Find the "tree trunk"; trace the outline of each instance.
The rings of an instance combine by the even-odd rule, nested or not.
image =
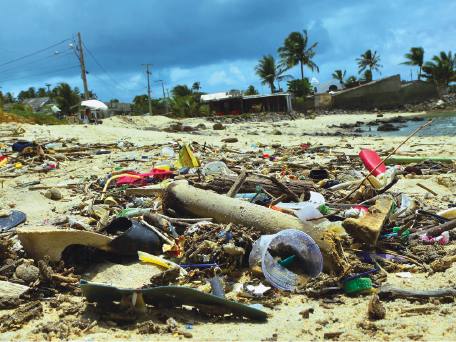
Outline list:
[[[420,80],[421,70],[421,65],[420,67],[420,71],[418,76],[418,80]]]
[[[261,186],[269,193],[275,197],[278,197],[285,193],[282,187],[267,179],[252,177],[247,177],[239,191],[241,193],[256,193],[256,186]],[[231,188],[238,177],[222,176],[216,176],[210,183],[199,183],[194,186],[206,190],[212,190],[221,194],[226,194]],[[280,181],[284,184],[293,192],[299,196],[303,193],[305,193],[313,189],[313,185],[311,181],[293,180],[288,181],[290,182]]]

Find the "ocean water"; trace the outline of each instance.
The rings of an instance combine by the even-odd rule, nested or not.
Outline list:
[[[367,136],[408,136],[421,126],[431,119],[436,120],[428,126],[419,131],[415,136],[427,137],[438,136],[456,136],[456,112],[449,112],[447,113],[437,113],[433,114],[431,113],[419,116],[426,121],[410,121],[403,123],[393,123],[394,126],[400,126],[402,125],[407,126],[395,131],[387,132],[377,131],[377,126],[370,126],[371,130],[369,133],[369,126],[363,125],[360,128],[365,131],[362,135]]]

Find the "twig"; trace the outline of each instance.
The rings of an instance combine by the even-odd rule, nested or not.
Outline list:
[[[87,332],[97,324],[97,320],[96,320],[92,322],[88,327],[81,331],[83,332],[80,333],[85,334]]]
[[[339,213],[342,209],[341,207],[340,209],[339,209],[333,213],[314,218],[306,219],[306,221],[312,221],[317,220],[328,217],[333,216]]]
[[[432,190],[420,183],[417,183],[416,185],[427,191],[435,196],[439,195],[438,194]]]
[[[283,189],[294,201],[299,202],[299,197],[284,184],[274,177],[273,176],[269,176],[257,173],[256,176],[258,176],[269,179],[273,183],[274,183]]]
[[[247,177],[247,173],[244,171],[242,171],[239,175],[234,183],[226,195],[227,197],[234,198],[239,191],[245,181]]]
[[[172,241],[161,233],[158,229],[144,221],[145,220],[140,220],[141,223],[152,230],[170,245],[174,245],[174,242]]]
[[[357,185],[353,191],[343,198],[336,201],[333,203],[337,203],[345,200],[351,196],[365,181],[371,175],[388,159],[393,155],[394,155],[396,151],[414,135],[423,128],[427,126],[433,122],[435,120],[432,120],[427,123],[426,124],[421,126],[402,142],[384,159],[373,169],[371,170],[367,176],[365,176],[363,180]]]

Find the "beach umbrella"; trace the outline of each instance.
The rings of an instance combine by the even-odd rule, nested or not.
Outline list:
[[[51,109],[54,113],[58,112],[61,110],[56,106],[54,105]]]
[[[96,100],[88,100],[86,101],[82,101],[80,105],[88,107],[92,109],[96,109],[107,110],[108,108],[103,102]]]

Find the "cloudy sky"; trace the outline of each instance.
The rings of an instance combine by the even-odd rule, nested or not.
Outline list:
[[[146,94],[147,77],[142,63],[152,63],[151,89],[154,97],[162,97],[161,83],[152,81],[162,79],[166,90],[178,84],[192,85],[196,81],[201,82],[202,92],[213,93],[237,89],[244,90],[250,85],[266,93],[271,91],[262,85],[252,69],[263,55],[271,54],[277,57],[277,49],[290,32],[307,29],[310,43],[319,42],[314,60],[320,69],[320,74],[305,69],[305,76],[315,77],[322,83],[331,80],[331,74],[337,69],[347,70],[347,75],[357,74],[356,58],[370,48],[381,56],[382,76],[374,72],[374,78],[399,74],[404,79],[410,79],[410,67],[398,65],[411,46],[424,46],[426,60],[442,50],[456,50],[456,28],[454,21],[456,2],[419,0],[282,1],[216,0],[172,0],[166,1],[144,0],[74,1],[52,0],[0,0],[2,11],[0,23],[0,85],[2,91],[16,94],[32,86],[38,88],[48,83],[54,86],[59,82],[68,82],[71,86],[83,89],[78,59],[69,47],[70,43],[76,46],[78,31],[82,36],[89,88],[95,92],[101,101],[109,101],[112,97],[129,103],[136,95]],[[288,73],[295,77],[301,77],[297,66]],[[412,69],[416,80],[416,67]]]

